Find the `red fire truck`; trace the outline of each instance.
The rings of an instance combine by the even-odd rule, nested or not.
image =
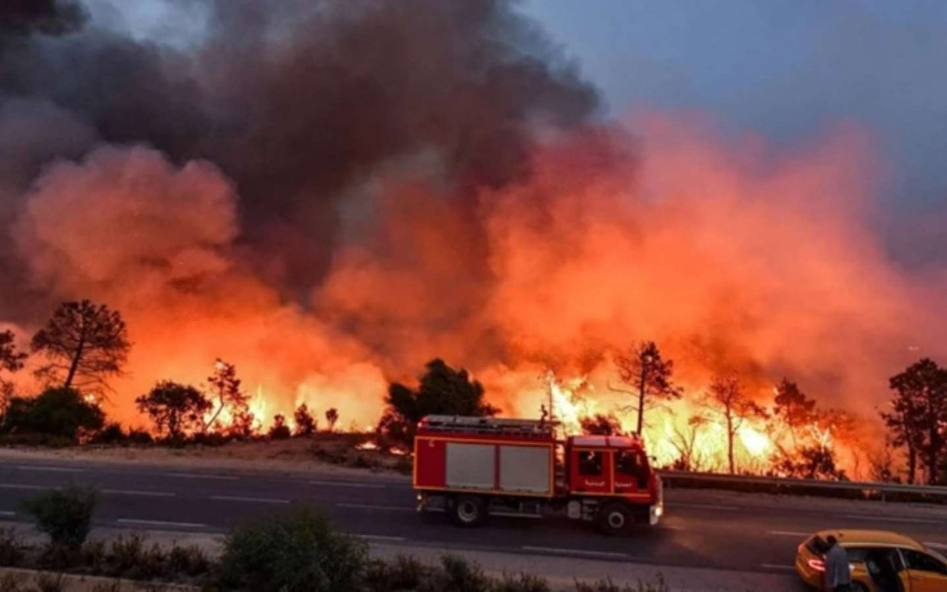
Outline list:
[[[535,517],[559,515],[594,523],[606,534],[621,534],[633,524],[656,525],[663,513],[663,492],[661,478],[652,470],[642,441],[636,437],[614,436],[575,436],[557,440],[555,425],[549,421],[448,416],[428,416],[419,423],[416,437],[413,484],[417,495],[419,512],[443,510],[456,525],[468,527],[480,525],[490,516],[512,516]]]

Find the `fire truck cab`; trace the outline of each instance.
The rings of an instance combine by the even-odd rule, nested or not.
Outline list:
[[[635,524],[656,525],[663,514],[663,490],[660,478],[651,467],[642,441],[638,437],[616,436],[575,436],[560,440],[555,437],[556,424],[549,421],[452,416],[428,416],[419,423],[415,440],[413,485],[417,495],[419,511],[444,511],[456,525],[468,527],[481,525],[490,516],[537,517],[559,515],[594,523],[606,534],[621,534]]]

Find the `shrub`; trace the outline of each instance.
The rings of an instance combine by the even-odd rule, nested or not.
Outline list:
[[[127,440],[127,436],[122,427],[119,423],[111,422],[89,440],[89,444],[124,444]]]
[[[639,580],[636,587],[626,586],[621,588],[609,578],[592,583],[576,582],[576,592],[669,592],[670,590],[665,580],[663,575],[659,573],[656,582],[644,582]]]
[[[94,489],[77,486],[71,486],[61,490],[47,491],[23,502],[23,510],[34,517],[38,529],[49,536],[51,543],[55,546],[78,550],[87,538],[91,528],[92,516],[98,501],[98,493]]]
[[[22,560],[24,556],[24,548],[20,543],[13,529],[0,529],[0,567],[16,567]]]
[[[344,592],[356,589],[367,565],[367,546],[354,538],[333,532],[325,515],[311,509],[299,509],[284,514],[250,523],[232,530],[226,540],[220,568],[220,580],[225,589],[242,590],[256,592]]]
[[[35,576],[34,583],[36,592],[63,592],[65,589],[65,576],[62,574],[54,574],[40,573]]]
[[[175,546],[168,552],[167,559],[167,564],[168,568],[172,573],[187,576],[194,577],[205,574],[211,570],[211,563],[204,551],[199,547],[192,545],[184,547]]]
[[[82,436],[100,431],[105,423],[105,415],[98,405],[88,402],[78,391],[68,388],[54,388],[45,391],[35,398],[12,397],[0,425],[0,433],[24,432],[64,438],[76,443]]]
[[[311,435],[317,431],[317,422],[305,404],[302,404],[294,411],[295,435],[300,436],[306,436]]]
[[[367,592],[399,592],[407,590],[418,590],[423,589],[424,583],[430,579],[432,570],[413,557],[400,555],[390,562],[378,560],[373,560],[367,568],[364,583]]]
[[[441,560],[441,570],[437,575],[434,590],[450,590],[454,592],[489,592],[492,583],[490,578],[484,574],[483,570],[478,564],[470,562],[464,558],[452,555],[444,555]]]
[[[280,414],[274,415],[274,422],[267,435],[272,440],[281,440],[290,438],[292,435],[290,428],[286,425],[284,416]]]
[[[135,445],[145,445],[152,444],[154,440],[150,433],[145,430],[139,429],[131,429],[128,433],[128,443]]]
[[[524,573],[518,576],[504,575],[502,579],[494,585],[491,592],[551,592],[551,588],[546,580],[540,577]]]

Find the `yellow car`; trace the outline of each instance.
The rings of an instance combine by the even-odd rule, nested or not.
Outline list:
[[[909,537],[889,531],[847,530],[825,530],[812,535],[799,546],[795,566],[797,572],[805,583],[816,590],[826,590],[824,583],[824,555],[828,550],[827,538],[832,534],[846,551],[849,559],[854,592],[947,592],[947,558],[936,551]]]

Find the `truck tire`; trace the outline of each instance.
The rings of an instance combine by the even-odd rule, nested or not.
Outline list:
[[[463,527],[474,527],[482,525],[485,522],[487,514],[486,504],[482,498],[474,496],[458,496],[447,499],[447,512],[450,519],[454,524]]]
[[[597,516],[597,525],[600,531],[608,535],[615,536],[623,534],[628,531],[634,520],[634,516],[630,508],[625,504],[617,502],[611,502],[603,505],[599,510]]]

